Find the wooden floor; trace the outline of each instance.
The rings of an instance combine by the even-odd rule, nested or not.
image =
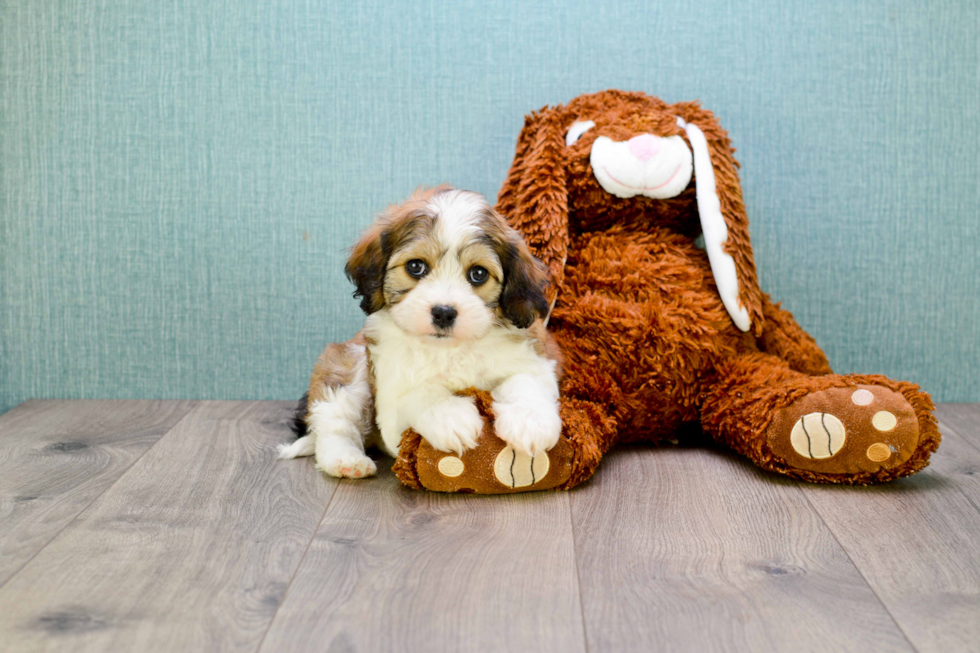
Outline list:
[[[384,459],[377,479],[339,482],[317,474],[310,459],[278,462],[274,445],[287,439],[286,419],[292,404],[280,402],[30,401],[0,417],[0,651],[425,651],[562,651],[975,651],[980,649],[980,405],[944,405],[938,409],[944,441],[926,472],[889,485],[866,488],[808,486],[759,471],[740,459],[711,448],[628,448],[609,454],[593,481],[574,491],[487,497],[419,492],[400,487]]]

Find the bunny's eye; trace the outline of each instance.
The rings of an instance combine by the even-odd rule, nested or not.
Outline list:
[[[572,124],[566,136],[566,146],[570,146],[576,142],[580,137],[595,125],[594,121],[589,120],[587,121],[577,121]]]

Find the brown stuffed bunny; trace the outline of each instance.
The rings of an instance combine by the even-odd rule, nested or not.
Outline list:
[[[906,476],[924,468],[940,440],[930,398],[915,385],[877,375],[833,375],[824,354],[809,335],[759,288],[733,149],[714,115],[692,102],[669,105],[652,96],[613,90],[579,97],[564,106],[543,108],[527,118],[508,177],[500,193],[497,208],[525,237],[533,252],[550,268],[553,279],[549,328],[565,356],[562,396],[563,439],[544,461],[517,461],[493,435],[489,403],[481,402],[487,425],[480,446],[470,453],[465,473],[449,479],[438,472],[441,455],[407,432],[395,471],[408,485],[446,491],[503,492],[573,486],[591,476],[608,447],[621,442],[675,440],[693,425],[766,469],[813,482],[865,484]],[[517,473],[538,464],[539,474]]]

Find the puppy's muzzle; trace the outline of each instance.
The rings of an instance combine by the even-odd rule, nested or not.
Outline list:
[[[435,326],[440,329],[448,329],[452,327],[457,316],[457,311],[454,307],[445,305],[436,305],[431,308],[432,321]]]

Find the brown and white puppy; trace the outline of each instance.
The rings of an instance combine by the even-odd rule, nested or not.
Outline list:
[[[280,458],[315,455],[319,469],[333,476],[357,478],[373,474],[377,467],[364,453],[365,444],[377,444],[390,455],[397,456],[402,433],[412,427],[436,449],[458,453],[475,446],[484,426],[472,398],[454,394],[469,387],[492,392],[496,434],[518,451],[533,455],[554,447],[562,430],[558,410],[558,355],[542,324],[548,308],[545,295],[548,274],[517,233],[476,193],[444,187],[417,191],[409,200],[384,212],[354,247],[345,270],[368,317],[363,331],[352,342],[328,345],[316,363],[307,397],[300,404],[297,422],[300,437],[294,444],[281,447]]]

